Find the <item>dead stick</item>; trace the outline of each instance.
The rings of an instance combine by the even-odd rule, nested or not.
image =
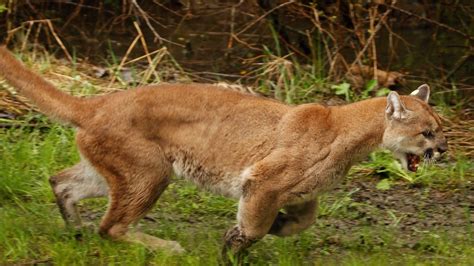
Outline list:
[[[228,49],[232,48],[233,44],[234,29],[235,23],[234,18],[235,20],[235,7],[234,5],[231,9],[231,15],[230,32],[228,41],[227,46]]]
[[[130,60],[123,64],[123,66],[133,63],[134,63],[143,59],[150,56],[160,52],[165,48],[161,48],[159,49],[158,49],[154,51],[144,55],[138,57]]]
[[[66,28],[72,20],[76,18],[79,14],[81,10],[84,3],[84,0],[80,0],[73,12],[69,17],[62,27],[61,30],[62,31],[66,29]]]
[[[280,6],[275,7],[268,11],[258,18],[251,23],[249,24],[237,33],[235,35],[237,36],[246,31],[258,22],[276,10],[281,8],[287,5],[295,3],[295,1],[293,0],[290,1],[279,5]]]
[[[165,42],[176,45],[181,47],[185,47],[184,45],[168,40],[160,36],[151,23],[149,19],[149,15],[144,11],[136,1],[137,0],[131,0],[131,2],[142,16],[149,29],[151,30],[155,37],[155,41],[157,38],[160,42]]]
[[[56,33],[52,24],[51,20],[46,20],[46,22],[52,34],[57,42],[64,52],[66,56],[69,60],[69,61],[73,62],[73,58],[72,57],[67,50],[65,46],[59,37]]]
[[[21,47],[21,51],[24,51],[25,48],[27,43],[28,38],[35,23],[33,22],[29,22],[29,26],[25,36],[24,39],[24,40]]]
[[[462,66],[467,60],[473,56],[474,55],[470,53],[472,52],[469,52],[461,57],[455,64],[455,65],[452,70],[450,70],[448,74],[441,80],[442,82],[446,81]]]
[[[326,33],[333,42],[337,52],[338,48],[338,45],[336,40],[333,35],[323,28],[320,21],[319,15],[316,9],[312,7],[313,16],[314,14],[314,19],[313,23],[321,33],[321,38],[322,40],[327,54],[328,60],[330,63],[328,74],[329,78],[331,76],[336,62],[334,57],[337,55],[335,53],[333,58],[333,56],[332,56],[329,48],[329,44],[323,34]],[[308,36],[308,41],[311,42],[311,40]]]
[[[353,62],[350,67],[351,70],[356,63],[360,63],[360,60],[362,56],[368,48],[370,44],[373,40],[374,39],[376,34],[381,28],[382,23],[390,13],[392,9],[388,9],[382,16],[380,20],[375,27],[374,31],[373,31],[367,40],[363,48],[358,54],[356,58]],[[393,5],[397,2],[395,1],[394,0]]]
[[[145,40],[144,36],[137,22],[135,21],[133,22],[136,29],[139,34],[141,43],[145,52],[146,57],[149,64],[149,67],[152,68],[153,64],[153,62],[150,56],[149,57],[149,52],[148,47]],[[151,72],[148,72],[145,76],[145,80],[148,80],[150,75],[151,75]]]
[[[375,39],[372,39],[371,41],[372,51],[373,71],[373,79],[376,80],[377,78],[377,55]],[[376,16],[377,16],[377,6],[375,6],[369,9],[370,17],[370,27],[371,31],[375,31],[374,25]],[[388,76],[388,71],[387,74]]]
[[[116,72],[120,71],[128,57],[131,52],[140,38],[140,34],[138,34],[132,42],[128,49],[127,49],[126,53],[122,59],[119,65],[116,70]],[[111,82],[109,84],[109,88],[115,80],[116,79],[116,75],[115,74],[112,78]]]

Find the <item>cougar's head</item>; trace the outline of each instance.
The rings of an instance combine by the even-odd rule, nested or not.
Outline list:
[[[396,92],[392,92],[387,96],[386,117],[386,126],[383,138],[383,147],[390,149],[400,161],[404,169],[409,171],[416,172],[420,163],[422,156],[425,161],[431,162],[441,157],[441,154],[447,151],[448,145],[442,131],[441,121],[439,117],[428,104],[430,89],[428,85],[424,84],[419,87],[408,96],[399,96]]]

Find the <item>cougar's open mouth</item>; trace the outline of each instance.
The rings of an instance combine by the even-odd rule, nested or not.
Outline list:
[[[407,168],[409,171],[416,172],[419,166],[420,162],[420,156],[414,154],[408,153],[406,155],[407,164]]]

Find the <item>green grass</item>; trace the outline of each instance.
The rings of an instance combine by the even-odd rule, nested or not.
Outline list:
[[[1,129],[0,134],[0,222],[0,264],[39,263],[51,263],[61,265],[97,265],[110,264],[133,265],[153,264],[160,265],[213,265],[218,264],[223,232],[235,222],[236,202],[231,200],[209,194],[182,180],[177,178],[164,194],[153,211],[136,226],[141,230],[165,239],[178,240],[188,251],[182,255],[175,255],[164,252],[152,252],[139,245],[112,242],[101,238],[91,230],[84,230],[81,237],[77,237],[77,232],[64,227],[47,180],[50,175],[78,161],[78,155],[73,142],[74,130],[39,120],[42,127],[31,128],[27,127]],[[318,222],[308,230],[294,237],[284,238],[269,236],[252,247],[248,259],[252,264],[305,265],[311,264],[324,265],[442,265],[448,264],[470,265],[474,263],[473,238],[467,236],[473,230],[466,225],[465,232],[456,233],[429,231],[419,233],[414,244],[402,236],[395,222],[385,226],[360,225],[341,229],[337,226],[338,221],[357,218],[352,210],[360,206],[352,201],[353,190],[337,192],[335,197],[327,196],[322,199]],[[84,201],[80,207],[88,220],[98,223],[106,205],[106,199]],[[384,159],[375,157],[371,163],[389,163]],[[453,179],[460,173],[447,169]],[[378,212],[370,204],[362,207]],[[376,212],[374,215],[391,215]]]

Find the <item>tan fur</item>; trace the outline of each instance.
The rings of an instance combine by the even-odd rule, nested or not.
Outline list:
[[[380,97],[342,106],[330,107],[314,104],[291,106],[272,100],[203,84],[167,84],[142,87],[112,94],[85,99],[75,98],[58,91],[50,84],[26,69],[4,48],[0,48],[0,73],[23,94],[30,98],[47,114],[77,126],[77,144],[83,159],[79,164],[50,179],[65,220],[80,223],[74,204],[82,198],[109,195],[109,206],[100,226],[101,235],[143,243],[148,245],[180,249],[174,241],[166,244],[150,236],[127,233],[128,227],[148,212],[168,184],[172,171],[214,192],[239,199],[238,224],[225,234],[225,251],[239,252],[268,233],[284,236],[296,233],[310,226],[315,217],[318,195],[338,183],[354,163],[364,158],[377,147],[383,146],[399,154],[410,152],[422,155],[428,148],[440,153],[447,149],[439,119],[427,104],[416,96],[399,96],[393,93],[387,98]],[[419,134],[428,128],[437,134],[433,139],[427,139]]]

